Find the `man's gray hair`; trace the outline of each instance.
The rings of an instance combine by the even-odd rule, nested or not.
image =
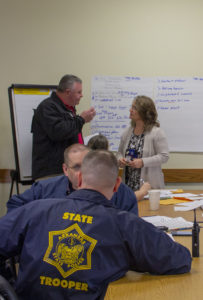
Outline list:
[[[63,92],[67,89],[71,89],[74,83],[75,82],[82,83],[82,80],[78,77],[74,75],[72,75],[66,74],[68,75],[64,75],[61,79],[57,88],[57,89],[59,92]]]
[[[91,150],[85,157],[83,161],[81,170],[82,172],[83,178],[86,184],[94,188],[113,188],[116,182],[116,180],[118,176],[118,162],[115,156],[112,152],[104,150]]]
[[[69,165],[69,154],[71,153],[75,153],[80,152],[89,151],[89,148],[83,144],[75,143],[77,144],[73,144],[65,149],[64,154],[64,163],[67,165]]]

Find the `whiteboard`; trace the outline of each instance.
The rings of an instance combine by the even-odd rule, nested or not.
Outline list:
[[[203,128],[203,78],[199,77],[155,77],[151,78],[146,77],[126,76],[94,76],[92,79],[92,104],[95,108],[97,113],[91,124],[91,133],[99,132],[105,135],[109,139],[111,151],[117,151],[122,133],[126,127],[130,125],[129,112],[133,98],[139,95],[143,95],[151,97],[154,101],[156,106],[161,127],[165,131],[169,145],[170,152],[203,152],[203,136],[202,132]]]
[[[34,111],[37,107],[41,101],[50,96],[51,92],[55,90],[57,86],[41,85],[20,85],[16,84],[11,86],[8,90],[9,94],[9,100],[11,116],[13,137],[15,156],[16,165],[16,169],[19,178],[19,182],[25,184],[27,182],[32,180],[31,172],[32,158],[32,138],[31,127],[32,119]]]

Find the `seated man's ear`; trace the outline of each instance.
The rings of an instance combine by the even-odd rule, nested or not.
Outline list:
[[[118,189],[120,185],[122,180],[120,176],[118,176],[116,180],[115,186],[114,187],[113,192],[117,192]]]
[[[78,177],[78,188],[81,188],[82,184],[82,174],[80,170],[77,175]]]
[[[65,177],[66,176],[68,176],[68,168],[66,164],[64,162],[62,166]]]

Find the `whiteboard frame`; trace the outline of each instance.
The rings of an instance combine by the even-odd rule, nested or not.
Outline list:
[[[34,181],[31,174],[30,174],[29,178],[24,178],[24,177],[21,171],[20,158],[19,146],[19,142],[17,136],[17,129],[16,116],[14,107],[15,103],[14,90],[15,88],[22,89],[51,89],[49,90],[54,91],[57,89],[57,85],[48,85],[28,84],[12,84],[8,89],[9,102],[10,112],[12,131],[13,141],[14,153],[16,169],[17,176],[16,177],[16,181],[24,185],[28,185],[33,183]],[[47,98],[46,95],[42,101],[46,98]],[[32,135],[31,131],[30,134]],[[29,121],[32,122],[32,120]],[[31,129],[31,124],[30,127]]]

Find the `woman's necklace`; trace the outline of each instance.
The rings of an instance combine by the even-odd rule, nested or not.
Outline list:
[[[139,135],[143,134],[144,130],[144,126],[140,126],[142,127],[135,127],[134,129],[134,133],[135,135]]]

